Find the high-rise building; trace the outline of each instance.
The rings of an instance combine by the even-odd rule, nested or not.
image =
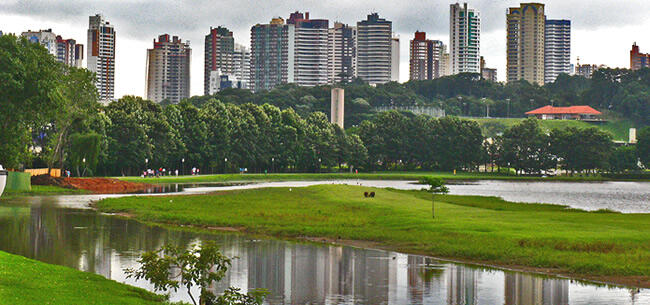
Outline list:
[[[24,37],[29,41],[33,43],[37,43],[41,45],[47,49],[47,50],[52,56],[57,57],[58,46],[57,41],[57,35],[52,32],[52,29],[45,30],[35,31],[28,30],[20,35]]]
[[[74,66],[77,67],[82,67],[83,60],[84,56],[84,48],[83,44],[76,44],[75,47],[75,62]]]
[[[398,36],[394,36],[391,40],[391,81],[397,82],[399,81],[400,59],[400,40]]]
[[[482,80],[483,79],[490,81],[495,82],[497,81],[497,70],[493,68],[490,68],[486,67],[486,63],[482,55],[480,58],[480,68]]]
[[[145,88],[147,99],[159,103],[165,100],[173,103],[177,103],[190,96],[190,69],[191,49],[188,42],[182,42],[179,37],[173,36],[170,40],[170,35],[164,34],[158,37],[158,42],[154,39],[153,44],[153,48],[147,50],[147,62]]]
[[[523,3],[518,7],[509,8],[507,14],[507,82],[521,80],[521,79],[540,85],[544,85],[545,64],[544,66],[545,34],[545,25],[544,4],[538,3]]]
[[[582,65],[578,62],[575,68],[575,75],[583,76],[583,77],[587,78],[591,78],[594,72],[598,70],[599,69],[606,68],[606,66],[604,65],[586,64],[582,64]]]
[[[448,76],[451,75],[451,57],[449,53],[446,49],[446,45],[442,45],[441,58],[440,56],[439,73],[440,77]]]
[[[555,20],[547,19],[545,22],[545,33],[544,42],[545,46],[544,51],[544,75],[545,83],[549,83],[554,82],[558,75],[562,73],[571,74],[570,52],[571,48],[571,20]]]
[[[450,5],[450,31],[449,29],[450,46],[451,74],[466,73],[480,73],[480,64],[479,60],[480,54],[480,15],[478,11],[468,8],[467,2],[462,5],[457,3]]]
[[[431,80],[442,76],[442,69],[443,69],[441,61],[444,53],[444,44],[438,40],[432,40],[426,39],[426,32],[415,32],[415,38],[410,41],[410,65],[409,80]]]
[[[393,43],[392,36],[392,22],[379,17],[378,13],[373,13],[368,15],[366,20],[357,22],[357,76],[372,85],[382,84],[390,81],[392,76],[392,47]]]
[[[633,70],[639,70],[643,68],[647,68],[650,67],[650,53],[640,53],[640,51],[639,47],[635,42],[632,46],[632,48],[630,52],[630,69]]]
[[[335,22],[334,27],[329,29],[328,41],[328,83],[332,84],[342,82],[350,82],[356,75],[356,68],[357,64],[356,51],[357,29],[347,25],[339,22]]]
[[[88,41],[87,56],[87,69],[96,74],[96,86],[98,90],[98,95],[101,102],[106,103],[110,102],[114,97],[115,67],[115,39],[116,35],[113,26],[109,22],[105,20],[103,15],[99,14],[89,17]]]
[[[328,83],[328,37],[329,21],[326,19],[309,19],[309,12],[303,13],[297,11],[292,13],[286,23],[295,27],[294,71],[295,79],[295,83],[301,86],[310,86],[323,85]]]
[[[241,82],[241,89],[249,89],[250,75],[250,61],[251,57],[250,50],[246,47],[236,43],[233,55],[234,71],[234,76],[237,80]]]
[[[35,31],[29,30],[20,34],[31,42],[40,44],[47,49],[50,54],[55,57],[57,61],[62,63],[68,66],[81,67],[81,62],[83,59],[83,54],[77,53],[80,47],[80,52],[83,52],[83,45],[79,44],[78,45],[74,39],[64,39],[59,35],[54,34],[51,29]],[[77,63],[79,56],[81,60]]]
[[[233,33],[225,27],[212,28],[211,26],[209,34],[205,36],[204,60],[204,94],[207,95],[209,90],[210,76],[212,71],[221,70],[220,74],[233,74],[235,69],[233,60],[234,52],[234,42]]]
[[[278,85],[294,82],[294,70],[295,28],[293,24],[285,24],[283,19],[279,17],[273,18],[269,24],[256,24],[251,29],[251,43],[250,88],[254,91],[269,90]]]

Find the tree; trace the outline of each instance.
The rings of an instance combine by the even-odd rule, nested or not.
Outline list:
[[[101,137],[98,133],[90,132],[92,133],[82,134],[76,133],[71,135],[71,141],[70,154],[68,158],[70,165],[76,168],[77,176],[84,176],[87,169],[94,173],[99,159],[99,153],[101,142]],[[79,166],[83,166],[83,172],[80,172]]]
[[[420,179],[420,183],[429,185],[429,189],[426,190],[432,194],[432,218],[435,218],[435,194],[445,194],[449,192],[449,189],[445,185],[445,183],[443,179],[436,177],[428,176]]]
[[[616,148],[610,156],[609,163],[611,172],[623,172],[627,170],[638,170],[638,159],[637,154],[636,147],[632,146],[621,146]]]
[[[647,126],[639,131],[637,139],[638,140],[637,145],[637,154],[645,168],[650,168],[650,126]]]
[[[533,118],[529,118],[507,129],[502,136],[500,157],[502,158],[501,164],[514,167],[517,173],[539,173],[550,168],[555,167],[555,161],[551,153],[549,141],[549,136],[543,133],[537,120]]]
[[[142,265],[137,269],[129,268],[125,270],[128,278],[145,279],[153,283],[155,291],[185,289],[195,305],[200,304],[224,304],[261,305],[265,296],[269,293],[264,290],[254,290],[246,294],[241,294],[237,288],[229,287],[222,296],[216,297],[208,288],[211,283],[220,281],[225,276],[228,269],[231,265],[231,259],[225,256],[220,252],[218,247],[214,242],[208,241],[199,246],[194,244],[188,249],[167,245],[158,250],[143,253],[138,261]],[[192,286],[199,286],[201,291],[198,303],[190,291]]]

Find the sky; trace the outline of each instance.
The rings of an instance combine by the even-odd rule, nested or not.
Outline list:
[[[264,0],[71,0],[0,0],[0,31],[19,34],[25,30],[53,29],[54,33],[87,45],[88,16],[100,13],[116,28],[116,98],[129,94],[144,96],[146,50],[153,47],[153,39],[164,33],[178,36],[183,40],[189,40],[192,48],[191,79],[191,95],[203,95],[203,60],[204,38],[209,32],[210,27],[224,26],[233,31],[236,43],[250,46],[250,26],[259,23],[268,23],[272,17],[280,16],[286,19],[294,11],[309,12],[312,19],[330,19],[330,27],[335,20],[352,25],[374,12],[393,22],[393,30],[400,38],[400,82],[408,81],[408,45],[416,30],[427,32],[427,38],[441,40],[447,44],[449,33],[449,5],[456,2],[433,0]],[[645,0],[549,0],[540,2],[546,4],[545,13],[548,19],[570,19],[572,23],[571,61],[574,65],[578,56],[581,64],[604,64],[610,67],[629,67],[629,50],[635,41],[643,52],[650,52],[650,7]],[[478,10],[481,15],[481,38],[480,53],[485,58],[488,67],[497,68],[499,81],[505,80],[506,51],[506,8],[519,6],[520,1],[502,0],[475,0],[467,2],[470,7]]]

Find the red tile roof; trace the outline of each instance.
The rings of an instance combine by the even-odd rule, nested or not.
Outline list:
[[[555,107],[548,105],[525,113],[526,115],[547,114],[584,114],[601,115],[602,113],[596,110],[589,106],[581,106],[559,107]]]

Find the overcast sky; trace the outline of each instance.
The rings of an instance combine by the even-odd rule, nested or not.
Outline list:
[[[0,31],[18,34],[23,31],[53,28],[54,33],[87,45],[88,16],[101,12],[115,28],[117,37],[116,46],[116,98],[126,94],[144,95],[146,49],[152,48],[152,41],[160,34],[167,33],[189,40],[193,51],[191,73],[191,94],[201,96],[203,88],[203,44],[210,27],[225,26],[233,31],[236,43],[250,46],[250,27],[257,23],[268,23],[273,16],[287,18],[292,11],[309,11],[311,18],[322,18],[354,25],[371,12],[378,12],[380,16],[393,21],[393,31],[400,36],[400,81],[408,81],[408,43],[416,30],[425,31],[428,38],[441,40],[448,44],[449,6],[453,1],[425,0],[352,0],[139,0],[0,0]],[[581,63],[605,64],[611,67],[629,67],[629,51],[633,42],[638,42],[642,52],[650,52],[650,7],[647,0],[549,0],[541,2],[546,4],[545,12],[548,19],[570,19],[572,23],[572,39],[571,62],[575,63],[579,55]],[[505,80],[506,41],[505,16],[507,7],[518,6],[520,1],[502,0],[473,0],[468,5],[480,11],[482,22],[481,55],[485,57],[488,67],[497,67],[499,80]]]

